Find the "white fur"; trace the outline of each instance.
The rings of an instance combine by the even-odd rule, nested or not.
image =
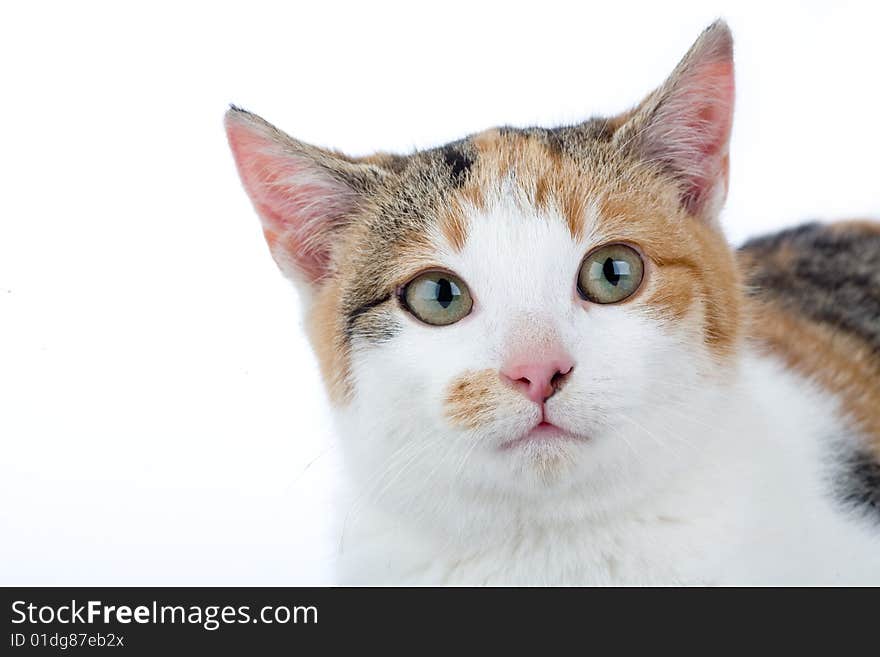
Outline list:
[[[578,301],[573,284],[583,255],[603,238],[591,220],[582,242],[573,241],[557,212],[535,217],[526,200],[508,186],[483,215],[473,215],[466,245],[458,254],[435,235],[437,264],[456,272],[469,286],[474,299],[474,313],[457,324],[439,328],[423,325],[401,311],[402,332],[381,346],[356,345],[353,356],[354,400],[336,415],[350,487],[339,517],[340,578],[344,582],[382,584],[880,584],[880,528],[869,519],[843,509],[831,495],[828,481],[829,439],[847,435],[833,399],[745,347],[735,365],[718,365],[686,322],[666,322],[636,303],[590,307]],[[453,428],[443,413],[446,386],[467,370],[498,369],[507,355],[549,343],[563,344],[576,361],[568,384],[547,403],[551,422],[590,437],[589,441],[500,450],[498,445],[527,431],[536,422],[537,406],[515,393],[503,398],[493,419],[472,432]],[[649,268],[644,285],[653,285]]]

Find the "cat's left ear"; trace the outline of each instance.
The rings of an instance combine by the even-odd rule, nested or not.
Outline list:
[[[630,115],[613,137],[619,148],[632,149],[638,158],[658,164],[679,183],[682,206],[691,214],[710,221],[717,217],[727,193],[729,165],[728,150],[734,103],[734,73],[731,32],[724,21],[718,20],[704,31],[662,86],[649,95]]]

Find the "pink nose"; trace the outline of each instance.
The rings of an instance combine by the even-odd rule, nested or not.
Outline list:
[[[502,368],[501,374],[508,379],[532,401],[541,404],[554,394],[564,378],[573,370],[573,364],[567,358],[558,358],[537,361],[521,362],[516,362]]]

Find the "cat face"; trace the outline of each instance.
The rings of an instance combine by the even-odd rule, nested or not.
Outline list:
[[[405,156],[379,155],[355,159],[297,142],[250,113],[232,108],[227,117],[228,135],[242,179],[260,216],[271,251],[282,270],[298,284],[308,305],[309,333],[355,469],[365,478],[389,472],[406,497],[432,495],[444,487],[465,486],[486,491],[541,496],[587,482],[612,484],[626,473],[656,475],[694,445],[662,445],[655,427],[672,418],[697,422],[700,392],[707,380],[723,378],[735,361],[739,327],[739,282],[732,255],[715,223],[727,187],[727,149],[733,101],[731,37],[724,23],[715,23],[699,39],[668,80],[636,108],[620,116],[557,129],[493,129],[441,147]]]

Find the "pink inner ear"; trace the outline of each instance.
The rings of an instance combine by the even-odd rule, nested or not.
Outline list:
[[[647,148],[651,157],[671,164],[684,182],[683,203],[693,212],[698,213],[719,184],[726,188],[727,162],[727,147],[731,128],[734,93],[733,63],[729,58],[696,64],[692,70],[684,73],[663,103],[648,132]]]
[[[704,64],[698,71],[692,84],[695,88],[692,93],[695,112],[694,123],[691,127],[702,134],[703,144],[702,152],[707,155],[715,155],[726,146],[731,128],[734,93],[733,67],[731,61]]]
[[[290,260],[311,281],[316,281],[326,272],[329,259],[325,236],[333,226],[351,207],[354,201],[352,190],[327,170],[307,156],[296,153],[262,128],[233,116],[228,118],[226,124],[228,138],[242,182],[263,223],[264,233],[273,254],[283,268]]]

